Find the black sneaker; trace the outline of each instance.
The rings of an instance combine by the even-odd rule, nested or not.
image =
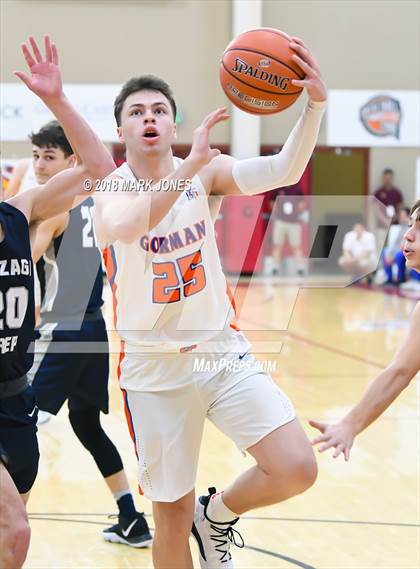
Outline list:
[[[202,569],[232,569],[234,567],[230,550],[230,545],[233,544],[240,548],[244,547],[244,542],[242,537],[238,531],[231,527],[238,522],[239,518],[223,523],[215,522],[209,519],[207,515],[207,509],[211,496],[217,491],[213,488],[209,488],[209,495],[200,497],[196,501],[196,505],[192,533],[198,544],[200,555],[199,554],[200,565]]]
[[[142,548],[151,545],[152,539],[148,525],[143,513],[137,513],[137,516],[133,519],[124,518],[121,516],[118,517],[118,523],[101,531],[105,541],[116,543],[122,543],[137,548]]]

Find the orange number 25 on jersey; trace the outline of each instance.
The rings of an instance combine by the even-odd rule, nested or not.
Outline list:
[[[176,262],[170,261],[158,263],[153,263],[153,269],[155,277],[153,281],[153,302],[166,304],[180,301],[181,296],[188,297],[199,292],[205,288],[206,284],[206,278],[204,268],[202,261],[201,250],[176,260]],[[181,280],[178,275],[180,273]]]

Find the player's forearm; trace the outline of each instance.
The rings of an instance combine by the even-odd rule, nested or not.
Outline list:
[[[383,413],[410,382],[413,376],[409,372],[404,369],[394,365],[390,365],[382,372],[377,377],[370,386],[361,400],[344,418],[342,421],[351,425],[355,435],[359,434],[373,422]]]
[[[45,103],[53,113],[62,126],[71,145],[93,177],[100,179],[105,177],[115,169],[115,164],[111,154],[89,125],[68,100],[63,92],[60,97],[56,97],[52,99],[44,99]]]
[[[326,102],[316,102],[309,100],[297,123],[288,137],[280,153],[280,155],[288,167],[288,171],[283,185],[290,185],[298,182],[302,176],[315,148],[318,137],[323,115],[326,107]]]
[[[114,239],[127,243],[131,243],[154,228],[166,215],[183,192],[180,188],[167,191],[155,191],[142,192],[134,199],[119,207],[117,203],[104,211],[103,222]],[[172,187],[187,188],[188,182],[197,174],[201,167],[201,163],[195,160],[187,158],[178,168],[165,179],[172,183]],[[159,183],[153,187],[159,187]]]
[[[85,166],[78,166],[75,168],[67,169],[55,175],[41,188],[35,188],[32,192],[32,205],[30,218],[31,222],[38,222],[68,211],[83,200],[88,198],[91,194],[85,191],[85,181],[90,178],[89,172]],[[20,199],[18,195],[16,199]]]
[[[199,171],[203,167],[200,161],[187,157],[176,170],[175,170],[165,179],[171,182],[173,187],[178,185],[179,189],[177,190],[153,192],[152,196],[150,212],[149,229],[153,229],[167,214],[173,205],[182,194],[184,189],[191,187],[191,180]]]
[[[295,126],[286,141],[281,151],[277,155],[260,157],[237,161],[233,166],[232,174],[237,186],[242,193],[251,195],[261,193],[275,188],[294,184],[299,181],[307,165],[315,147],[326,103],[309,101]]]
[[[37,234],[37,230],[40,225],[32,224],[30,228],[30,237],[31,249],[32,259],[34,263],[37,263],[45,252],[46,248],[42,242],[41,243],[41,238]]]

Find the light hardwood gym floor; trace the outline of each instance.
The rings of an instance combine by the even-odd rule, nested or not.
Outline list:
[[[302,495],[279,505],[255,511],[243,517],[238,527],[247,543],[244,549],[233,549],[236,568],[396,569],[416,569],[420,566],[419,501],[419,406],[417,377],[381,419],[358,438],[349,463],[332,459],[330,454],[318,455],[319,477],[314,487]],[[268,341],[281,341],[283,345],[280,354],[260,354],[260,359],[276,360],[277,369],[273,376],[290,397],[309,436],[316,434],[307,424],[309,417],[335,421],[356,401],[368,383],[389,361],[406,331],[408,318],[414,306],[414,301],[358,288],[341,289],[295,289],[278,285],[267,288],[263,285],[252,287],[239,323],[260,349]],[[135,568],[152,567],[150,550],[137,550],[104,542],[100,534],[102,528],[115,522],[107,517],[115,511],[115,505],[90,456],[81,446],[73,434],[67,419],[67,409],[62,409],[58,416],[39,429],[41,457],[39,474],[28,505],[32,529],[31,547],[25,567],[32,569],[50,568]],[[211,484],[221,489],[252,462],[242,457],[234,445],[209,423],[205,430],[196,489],[202,494]],[[136,468],[134,452],[125,422],[121,396],[115,372],[117,357],[114,353],[112,376],[110,380],[110,415],[103,417],[103,424],[119,447],[134,491],[136,487]],[[150,503],[138,496],[137,507],[150,515]],[[244,286],[238,289],[239,297],[248,289]]]

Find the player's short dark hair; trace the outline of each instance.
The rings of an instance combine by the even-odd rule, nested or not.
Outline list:
[[[121,126],[121,115],[123,106],[128,96],[136,92],[143,91],[159,91],[169,100],[173,115],[174,120],[175,120],[177,112],[176,104],[170,86],[162,79],[153,75],[141,75],[143,76],[130,78],[122,87],[114,102],[114,114],[117,126]]]
[[[389,174],[394,175],[394,173],[393,169],[389,168],[387,168],[383,170],[383,175]]]
[[[409,214],[410,216],[411,217],[417,210],[417,215],[415,221],[420,221],[420,199],[416,201],[412,207]]]
[[[32,132],[29,136],[31,143],[42,148],[57,148],[61,149],[66,157],[75,154],[67,138],[61,125],[55,119],[46,124],[36,133]]]

